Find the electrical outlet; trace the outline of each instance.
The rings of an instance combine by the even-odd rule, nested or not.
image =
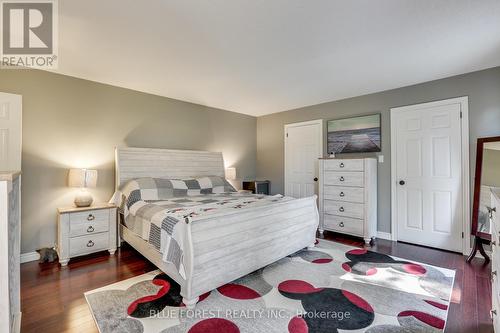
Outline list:
[[[383,155],[379,155],[378,158],[378,162],[380,163],[384,163],[384,156]]]

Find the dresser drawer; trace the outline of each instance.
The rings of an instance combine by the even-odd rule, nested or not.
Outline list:
[[[362,188],[349,187],[331,186],[326,185],[323,189],[324,198],[334,200],[340,201],[344,201],[358,203],[364,203],[364,189]]]
[[[325,170],[338,171],[364,171],[364,161],[360,159],[332,159],[334,160],[329,160],[324,164]]]
[[[363,220],[326,214],[324,214],[324,218],[323,223],[325,229],[339,232],[346,233],[358,236],[363,236]]]
[[[69,238],[69,250],[70,256],[76,256],[101,250],[108,249],[109,245],[109,232],[104,232],[106,233],[102,233],[91,235]]]
[[[324,211],[325,213],[339,216],[356,218],[359,219],[364,219],[364,204],[346,202],[330,200],[324,200]]]
[[[323,184],[326,185],[342,186],[363,187],[364,185],[364,172],[345,172],[325,171]]]
[[[491,308],[492,312],[490,313],[491,317],[492,321],[493,319],[494,332],[500,332],[500,312],[499,299],[498,284],[492,283],[492,301]]]

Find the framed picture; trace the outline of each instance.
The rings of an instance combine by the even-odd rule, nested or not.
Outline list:
[[[380,152],[381,150],[381,114],[370,115],[336,120],[331,120],[327,122],[327,145],[329,154]]]

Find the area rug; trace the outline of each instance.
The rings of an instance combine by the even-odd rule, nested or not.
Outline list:
[[[155,271],[84,293],[100,332],[189,333],[272,333],[276,332],[301,333],[363,332],[376,333],[443,332],[445,326],[455,273],[451,270],[409,261],[378,253],[327,241],[320,241],[315,249],[300,251],[264,268],[203,295],[194,310],[185,309],[179,294],[179,286],[165,274]]]

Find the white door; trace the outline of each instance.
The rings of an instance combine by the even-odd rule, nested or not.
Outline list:
[[[392,178],[395,188],[394,214],[397,221],[397,240],[424,245],[447,250],[462,252],[463,210],[462,161],[462,145],[461,114],[463,106],[463,99],[455,99],[392,109],[391,114],[393,163]]]
[[[22,135],[21,131],[22,121],[22,97],[18,95],[3,93],[0,92],[0,171],[16,171],[21,170],[21,143]]]
[[[297,198],[308,197],[317,194],[318,172],[318,158],[322,157],[322,147],[323,137],[322,133],[323,127],[323,122],[321,120],[299,123],[285,125],[285,195]]]

